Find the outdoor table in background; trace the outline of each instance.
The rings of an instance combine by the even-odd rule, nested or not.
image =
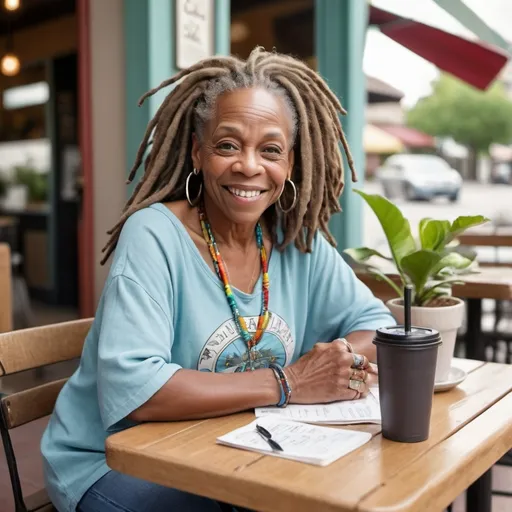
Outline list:
[[[467,304],[467,331],[465,335],[466,357],[470,359],[485,360],[485,345],[482,334],[482,299],[507,300],[512,300],[512,268],[504,267],[481,267],[479,273],[461,276],[464,285],[453,285],[453,295],[466,300]],[[357,277],[368,286],[376,296],[385,301],[393,298],[397,295],[390,286],[383,281],[378,281],[374,276],[358,272]],[[398,283],[398,275],[390,272],[389,276]]]
[[[458,241],[463,245],[480,247],[484,246],[495,247],[512,247],[512,228],[507,227],[499,228],[481,228],[470,230],[462,234],[457,237]]]
[[[512,447],[512,366],[456,359],[456,364],[468,372],[468,377],[457,388],[434,396],[429,440],[410,444],[392,442],[380,436],[380,425],[355,425],[349,428],[371,432],[373,436],[370,442],[326,467],[319,467],[216,444],[216,438],[252,421],[255,414],[249,412],[205,420],[144,424],[110,436],[106,442],[107,463],[115,470],[150,481],[262,512],[277,512],[321,510],[325,512],[363,512],[442,510],[468,488],[468,512],[490,512],[490,477],[471,485],[482,475],[488,475],[493,464]]]

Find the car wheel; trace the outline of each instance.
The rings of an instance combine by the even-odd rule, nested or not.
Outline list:
[[[389,185],[383,184],[382,183],[383,192],[384,196],[389,199],[392,198],[392,194]]]
[[[458,192],[454,194],[449,197],[449,201],[453,203],[454,203],[458,201],[459,196]]]
[[[403,187],[403,192],[404,198],[408,201],[413,201],[416,199],[416,195],[413,188],[409,183],[405,183]]]

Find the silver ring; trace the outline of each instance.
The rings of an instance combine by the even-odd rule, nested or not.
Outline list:
[[[353,358],[353,361],[352,368],[359,369],[364,369],[365,367],[365,356],[358,354],[354,353],[352,354]]]
[[[348,388],[358,392],[364,384],[363,382],[358,380],[351,379],[350,378]]]

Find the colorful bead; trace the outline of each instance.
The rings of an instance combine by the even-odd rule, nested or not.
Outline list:
[[[203,205],[198,206],[199,217],[203,235],[208,246],[215,270],[220,280],[223,282],[226,298],[232,312],[234,321],[237,328],[248,349],[248,358],[250,362],[250,368],[253,369],[253,363],[254,355],[251,350],[260,340],[268,325],[270,318],[270,314],[268,310],[270,281],[268,274],[268,263],[266,251],[264,246],[262,229],[258,222],[255,229],[255,234],[258,247],[260,251],[260,257],[262,272],[262,305],[256,331],[252,337],[248,330],[244,318],[240,315],[235,298],[229,283],[227,273],[208,221]]]

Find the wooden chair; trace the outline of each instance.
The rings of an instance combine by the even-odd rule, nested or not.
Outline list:
[[[13,318],[12,295],[11,253],[9,245],[4,243],[0,243],[0,332],[10,332],[13,328]]]
[[[26,329],[0,334],[0,377],[53,364],[78,358],[81,356],[84,341],[93,319],[83,319],[63,323]],[[46,383],[5,396],[0,395],[0,431],[7,461],[13,492],[16,512],[48,512],[55,511],[44,489],[28,496],[24,496],[21,487],[16,459],[9,431],[14,428],[44,417],[51,414],[58,395],[67,379],[62,379]]]

